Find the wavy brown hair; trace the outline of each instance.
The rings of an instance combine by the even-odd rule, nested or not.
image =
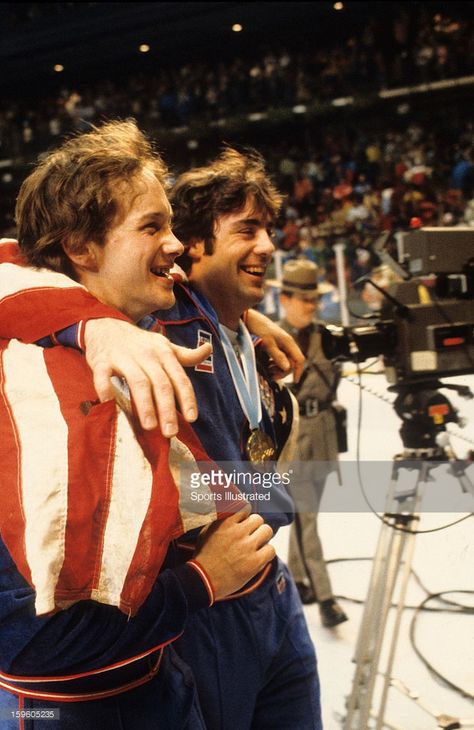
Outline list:
[[[227,146],[215,161],[206,166],[196,168],[179,176],[170,192],[170,199],[173,209],[173,232],[185,246],[195,240],[203,240],[206,254],[212,254],[215,235],[216,223],[220,216],[240,212],[251,199],[257,211],[263,212],[270,221],[274,220],[281,206],[282,198],[265,171],[264,160],[256,150],[247,150],[242,153]],[[177,260],[181,267],[188,273],[191,267],[191,259],[185,254]]]
[[[88,240],[103,246],[107,230],[128,212],[119,203],[118,193],[130,192],[130,203],[137,192],[137,177],[144,168],[151,170],[164,186],[166,179],[167,169],[162,159],[139,129],[133,120],[110,122],[68,140],[41,160],[22,184],[17,200],[16,213],[20,248],[28,262],[33,266],[44,267],[74,276],[74,271],[62,245],[67,244],[70,249],[80,252]]]

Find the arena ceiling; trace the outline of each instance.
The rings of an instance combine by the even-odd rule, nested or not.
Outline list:
[[[152,65],[166,66],[204,56],[208,61],[226,56],[250,53],[256,45],[283,43],[291,36],[295,43],[299,39],[319,44],[336,35],[341,28],[360,27],[368,16],[396,13],[404,3],[390,2],[345,2],[342,12],[335,11],[333,2],[169,2],[83,3],[0,3],[0,55],[2,86],[21,90],[20,84],[41,84],[54,77],[54,66],[60,64],[75,83],[83,76],[87,78],[103,73],[129,72]],[[446,7],[446,3],[405,3],[411,6],[424,5]],[[151,50],[146,55],[137,51],[141,44],[148,44]],[[232,24],[241,23],[243,32],[232,32]],[[452,3],[448,7],[469,6],[473,3]]]

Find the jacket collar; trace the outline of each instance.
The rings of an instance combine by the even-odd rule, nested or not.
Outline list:
[[[215,311],[207,299],[203,295],[186,283],[175,283],[174,290],[176,301],[173,307],[167,310],[158,310],[151,315],[155,321],[158,320],[166,322],[167,324],[180,323],[190,319],[194,319],[200,314],[202,318],[210,321],[216,330],[218,326],[218,318]]]

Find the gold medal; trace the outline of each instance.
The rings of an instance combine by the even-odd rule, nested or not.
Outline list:
[[[261,465],[275,458],[276,450],[273,441],[269,435],[255,428],[248,436],[245,449],[246,449],[246,454],[252,464],[255,466]]]

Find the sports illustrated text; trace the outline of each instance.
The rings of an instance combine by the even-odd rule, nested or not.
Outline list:
[[[356,461],[340,459],[338,463],[325,461],[293,461],[282,464],[267,462],[257,468],[250,462],[207,462],[185,461],[179,463],[178,477],[181,507],[191,513],[200,515],[210,513],[219,505],[223,507],[228,503],[249,502],[258,503],[261,511],[274,512],[278,507],[279,495],[288,492],[293,500],[294,510],[301,513],[315,512],[314,495],[314,484],[321,480],[327,480],[327,487],[319,511],[330,512],[350,512],[385,511],[389,485],[395,480],[402,494],[406,497],[419,488],[423,495],[420,512],[472,512],[472,498],[470,490],[464,491],[460,486],[459,478],[474,482],[474,462],[458,462],[442,461],[429,464],[426,479],[420,471],[420,462],[405,460],[400,462],[386,461]]]

